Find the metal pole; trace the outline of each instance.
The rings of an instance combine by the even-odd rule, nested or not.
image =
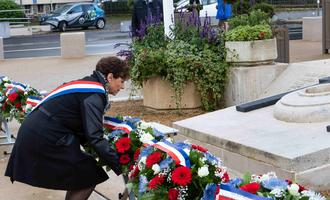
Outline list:
[[[317,0],[317,16],[320,16],[320,0]]]

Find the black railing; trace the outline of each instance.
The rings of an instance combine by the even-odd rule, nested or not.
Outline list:
[[[286,7],[286,6],[293,7],[317,7],[317,0],[268,0],[268,4],[269,3],[275,6]],[[321,0],[319,5],[321,6]]]

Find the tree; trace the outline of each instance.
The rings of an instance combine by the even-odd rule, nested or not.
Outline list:
[[[18,10],[23,8],[17,4],[12,0],[0,0],[0,11],[9,10]],[[25,15],[23,11],[12,11],[10,12],[0,12],[0,18],[21,18],[25,17]]]

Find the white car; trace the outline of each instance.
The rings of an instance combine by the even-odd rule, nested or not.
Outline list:
[[[217,14],[217,7],[216,9],[217,4],[217,0],[200,0],[201,4],[203,5],[203,9],[200,12],[200,17],[205,17],[206,15],[212,17],[210,18],[215,18]],[[186,10],[185,6],[189,4],[189,0],[181,0],[175,5],[177,5],[177,9],[178,11],[182,10],[184,13]]]

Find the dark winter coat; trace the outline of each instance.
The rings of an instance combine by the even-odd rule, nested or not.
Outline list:
[[[117,174],[121,173],[119,168],[118,157],[115,151],[109,147],[108,143],[103,137],[103,130],[102,126],[104,110],[107,106],[107,95],[99,93],[72,93],[53,98],[43,104],[30,114],[23,122],[18,132],[17,139],[14,145],[8,164],[5,175],[10,177],[12,181],[19,181],[34,186],[52,189],[69,190],[81,189],[94,186],[108,179],[106,172],[101,167],[97,165],[95,159],[90,155],[81,150],[81,144],[86,142],[90,144],[98,154]],[[104,85],[105,81],[98,72],[94,72],[92,75],[83,79],[84,80],[99,82]]]

